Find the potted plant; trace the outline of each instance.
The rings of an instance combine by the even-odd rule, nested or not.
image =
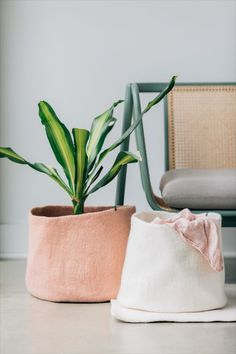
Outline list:
[[[103,149],[105,139],[115,124],[116,120],[113,116],[114,108],[123,101],[116,102],[106,111],[94,119],[90,130],[76,128],[72,128],[72,135],[65,125],[61,122],[52,108],[46,101],[40,101],[39,106],[39,115],[55,157],[64,170],[67,182],[64,181],[55,168],[41,163],[31,163],[8,147],[0,147],[0,157],[5,157],[14,162],[27,165],[39,172],[46,174],[58,184],[70,197],[73,206],[49,206],[33,208],[29,214],[29,253],[27,262],[26,283],[29,292],[36,297],[53,301],[105,301],[115,297],[119,287],[121,273],[130,225],[130,219],[135,210],[134,206],[106,207],[86,207],[85,202],[88,196],[112,181],[118,174],[122,166],[139,161],[139,157],[127,151],[120,151],[117,156],[111,168],[99,179],[103,169],[101,163],[108,154],[116,148],[130,135],[140,122],[142,117],[131,125],[124,134],[109,147]],[[161,100],[174,87],[175,77],[173,77],[167,87],[153,100],[148,104],[143,113],[145,113]]]

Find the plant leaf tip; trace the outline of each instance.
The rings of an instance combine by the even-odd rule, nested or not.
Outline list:
[[[136,155],[138,159],[138,161],[142,162],[140,161],[142,161],[142,157],[140,151],[138,150],[136,154]]]

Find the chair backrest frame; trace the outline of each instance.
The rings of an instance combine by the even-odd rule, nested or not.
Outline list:
[[[169,116],[168,97],[166,96],[163,101],[164,103],[164,121],[165,147],[164,151],[165,155],[165,171],[169,170],[170,166],[169,161],[170,156],[169,155],[169,122],[168,120]],[[161,91],[166,87],[167,83],[137,83],[134,85],[137,85],[139,93],[157,93]],[[191,82],[187,83],[183,82],[185,83],[177,83],[176,82],[175,87],[189,87],[194,86],[198,87],[205,86],[236,86],[236,82]]]
[[[134,84],[128,84],[126,88],[125,102],[122,131],[124,132],[131,124],[132,119],[137,120],[140,116],[142,114],[140,100],[140,93],[157,93],[163,90],[167,85],[167,83],[136,83]],[[139,165],[142,183],[143,188],[145,192],[147,200],[152,209],[157,210],[167,209],[162,204],[162,199],[157,197],[154,193],[152,187],[149,170],[143,126],[142,121],[135,131],[136,141],[137,147],[141,154],[142,160]],[[118,176],[116,196],[116,205],[123,205],[124,203],[125,186],[126,180],[127,167],[125,165],[121,170]],[[169,151],[168,138],[169,134],[168,123],[168,107],[167,96],[164,99],[164,123],[165,145],[165,170],[169,170]],[[223,220],[223,226],[236,226],[236,211],[232,210],[224,210],[220,211],[217,211],[221,213]],[[196,86],[231,85],[236,86],[235,82],[214,83],[210,82],[206,83],[179,83],[174,86]],[[120,147],[121,150],[125,150],[129,148],[129,138],[127,138]],[[201,210],[194,212],[203,212]]]

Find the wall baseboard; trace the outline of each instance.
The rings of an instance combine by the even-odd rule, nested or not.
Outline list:
[[[225,282],[228,283],[236,283],[236,257],[224,257],[225,263]],[[25,254],[1,254],[0,252],[0,261],[7,261],[12,260],[10,261],[25,260],[26,262],[26,258],[27,258]]]
[[[0,260],[26,260],[27,258],[27,254],[21,253],[23,254],[19,253],[0,253]]]
[[[0,224],[0,260],[18,260],[27,258],[28,238],[28,229],[27,224],[20,224]],[[226,282],[236,283],[236,260],[235,237],[235,229],[229,228],[232,230],[223,229],[223,240],[227,241],[223,252],[225,260],[226,278]]]
[[[25,258],[27,254],[28,246],[28,227],[27,223],[6,224],[0,223],[0,258]],[[222,233],[223,239],[223,251],[224,257],[231,258],[236,258],[236,228],[224,228]]]

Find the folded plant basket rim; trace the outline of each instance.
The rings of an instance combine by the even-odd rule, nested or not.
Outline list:
[[[116,296],[119,288],[121,274],[129,232],[131,216],[136,211],[135,206],[91,206],[85,207],[85,214],[74,215],[72,206],[56,205],[48,205],[32,208],[29,213],[29,248],[26,275],[26,285],[29,292],[34,296],[41,299],[58,302],[101,302],[108,301]]]
[[[73,217],[71,218],[79,217],[83,217],[89,214],[97,213],[102,213],[110,211],[117,211],[117,210],[122,208],[123,209],[134,208],[136,207],[132,205],[114,206],[102,206],[104,205],[98,206],[86,206],[85,208],[85,212],[82,214],[73,214],[73,207],[69,205],[64,205],[56,204],[54,205],[46,205],[34,207],[30,209],[29,213],[30,217],[31,215],[39,218],[53,219],[64,218]],[[59,210],[61,211],[59,215],[47,215],[49,211],[50,212],[55,210]]]

